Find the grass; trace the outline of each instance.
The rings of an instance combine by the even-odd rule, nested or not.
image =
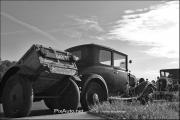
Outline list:
[[[173,101],[179,101],[179,92],[180,91],[174,93]]]
[[[134,101],[130,103],[126,102],[119,101],[115,101],[110,104],[109,102],[105,102],[102,104],[93,106],[91,110],[91,112],[106,116],[106,117],[114,119],[179,119],[179,102],[154,103],[150,103],[146,105],[141,105],[138,101]]]

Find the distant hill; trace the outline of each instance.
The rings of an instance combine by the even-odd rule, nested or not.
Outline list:
[[[15,61],[3,60],[5,61],[0,60],[0,80],[2,76],[5,71],[12,66],[15,65],[16,62]]]

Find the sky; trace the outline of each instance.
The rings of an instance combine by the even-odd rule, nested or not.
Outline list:
[[[128,55],[128,58],[134,61],[129,66],[129,70],[138,78],[142,77],[147,78],[150,80],[156,80],[160,69],[171,68],[179,68],[179,1],[146,1],[140,0],[142,1],[1,1],[1,30],[0,55],[2,60],[7,60],[16,61],[34,44],[40,44],[60,50],[64,50],[70,47],[82,44],[94,43],[110,47]]]

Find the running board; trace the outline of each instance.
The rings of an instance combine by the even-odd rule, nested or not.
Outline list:
[[[168,100],[153,100],[154,103],[159,103],[168,102]]]
[[[111,101],[113,100],[124,101],[128,101],[137,100],[139,98],[135,97],[124,98],[120,97],[111,97],[107,98]]]

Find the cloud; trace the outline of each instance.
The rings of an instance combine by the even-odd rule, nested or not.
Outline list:
[[[134,11],[143,11],[148,10],[150,11],[139,14],[136,14],[124,15],[121,20],[118,20],[113,27],[109,32],[107,36],[108,39],[112,39],[125,41],[129,41],[137,45],[151,46],[151,48],[150,49],[146,49],[145,53],[158,57],[178,58],[179,56],[179,1],[169,1],[171,2],[166,2],[162,4],[151,6],[148,8],[138,9]]]
[[[136,12],[133,10],[125,10],[124,13],[129,14]]]
[[[56,38],[51,35],[48,33],[42,30],[37,27],[22,21],[4,12],[1,12],[0,14],[5,17],[23,26],[31,30],[44,36],[45,37],[46,37],[53,42],[57,42]]]
[[[28,31],[15,31],[13,32],[8,32],[0,33],[2,35],[12,35],[25,33]]]
[[[150,8],[144,8],[140,9],[132,10],[129,9],[124,11],[125,14],[130,14],[138,12],[143,12],[147,11],[151,9],[155,9],[154,8],[152,5]]]
[[[64,34],[69,37],[75,39],[81,40],[81,39],[85,40],[88,39],[90,40],[97,39],[100,35],[105,33],[105,31],[101,26],[98,21],[98,18],[96,16],[92,16],[88,18],[81,18],[77,16],[71,15],[72,16],[68,15],[70,16],[66,16],[72,20],[72,23],[69,23],[64,30],[65,31]]]
[[[93,17],[87,18],[83,18],[85,19],[73,16],[68,16],[77,22],[78,28],[82,29],[83,30],[88,31],[103,32],[104,31],[102,27],[100,26],[98,22],[97,17],[91,16]]]
[[[150,80],[148,81],[157,80],[157,76],[159,76],[159,70],[152,70],[140,71],[136,70],[133,74],[135,74],[137,78],[142,78]]]
[[[179,66],[179,60],[175,61],[170,62],[170,64],[175,64],[173,65]]]
[[[105,38],[100,36],[95,36],[94,38],[101,41],[105,41]]]

